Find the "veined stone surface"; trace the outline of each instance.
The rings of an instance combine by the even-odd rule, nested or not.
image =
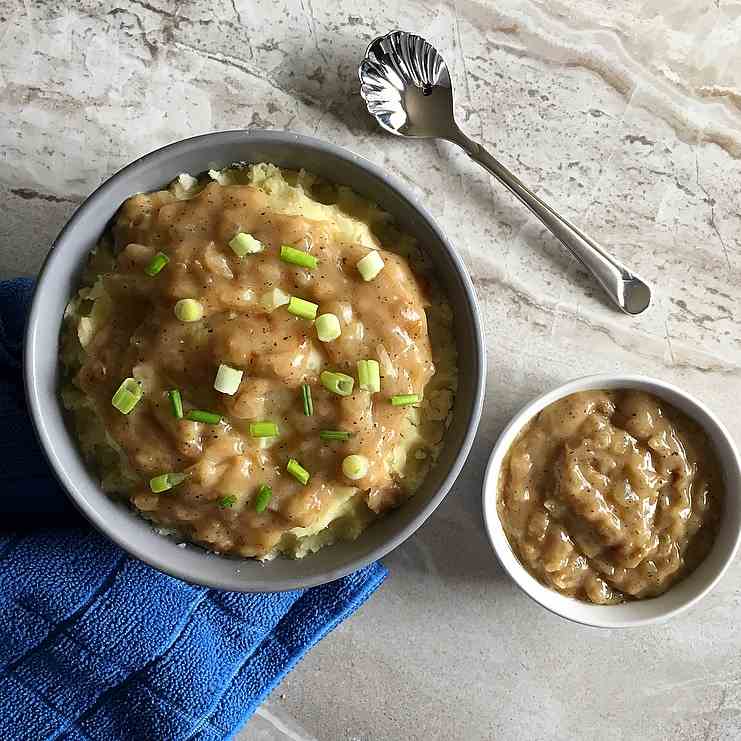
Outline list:
[[[695,609],[661,627],[620,632],[587,630],[552,616],[520,593],[497,565],[483,532],[479,492],[488,452],[507,419],[524,401],[568,379],[593,372],[619,370],[651,374],[675,383],[703,398],[741,439],[741,6],[737,0],[477,0],[378,3],[293,0],[286,2],[135,0],[125,2],[0,0],[0,277],[36,273],[53,237],[86,194],[130,160],[173,140],[217,129],[248,127],[290,129],[336,142],[377,162],[409,185],[444,227],[469,266],[484,312],[490,358],[486,407],[474,452],[456,487],[424,528],[385,560],[392,576],[372,600],[309,654],[239,735],[240,741],[430,739],[711,741],[741,738],[741,566],[735,564],[716,590]],[[418,32],[440,48],[451,70],[461,127],[488,146],[533,189],[656,286],[655,304],[643,317],[631,318],[613,312],[588,276],[516,201],[460,152],[448,145],[400,140],[380,131],[367,116],[357,91],[356,68],[369,40],[396,27]]]

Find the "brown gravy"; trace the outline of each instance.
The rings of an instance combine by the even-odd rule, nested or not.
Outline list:
[[[510,543],[522,564],[544,584],[567,595],[600,604],[657,596],[693,570],[709,551],[718,529],[723,497],[722,477],[716,455],[704,431],[684,414],[658,398],[637,390],[579,392],[556,402],[539,413],[517,437],[505,459],[499,480],[498,513]]]
[[[101,278],[113,302],[113,316],[91,340],[75,382],[94,402],[107,430],[143,481],[128,494],[133,504],[149,518],[219,552],[259,557],[268,554],[290,529],[315,525],[331,509],[334,497],[351,485],[362,491],[369,516],[396,506],[409,494],[393,474],[388,460],[399,443],[408,409],[390,405],[391,395],[422,392],[435,371],[427,329],[425,287],[402,256],[380,249],[385,266],[377,279],[364,283],[354,266],[369,248],[339,240],[329,224],[270,211],[263,192],[249,186],[212,184],[191,200],[178,200],[167,191],[133,196],[124,203],[112,227],[116,265]],[[318,342],[313,323],[289,314],[284,307],[268,312],[259,302],[261,294],[275,288],[319,304],[319,314],[331,312],[339,316],[343,335],[332,343]],[[355,385],[353,395],[342,398],[324,389],[317,380],[322,369],[356,375],[356,360],[382,356],[391,363],[392,373],[382,371],[382,391],[372,396]],[[224,416],[217,426],[177,419],[171,414],[167,390],[180,388],[185,407],[212,410]],[[132,375],[143,382],[144,399],[126,417],[111,406],[111,398],[122,379]],[[282,244],[307,246],[320,263],[313,272],[278,260]],[[245,371],[236,395],[219,394],[212,386],[220,362]],[[250,233],[267,247],[264,252],[239,259],[227,245],[238,231]],[[206,309],[203,320],[187,324],[174,317],[173,306],[180,298],[196,298]],[[249,422],[269,419],[279,424],[280,436],[268,448],[248,435]],[[371,463],[367,475],[357,482],[342,476],[342,459],[350,453],[364,454]],[[149,478],[165,472],[187,472],[188,479],[168,492],[154,495],[146,485]],[[296,458],[312,475],[305,487],[284,472],[289,458]],[[152,279],[143,269],[160,249],[169,256],[168,267]],[[260,484],[270,485],[273,495],[267,510],[258,514],[253,503]],[[318,434],[321,429],[339,429],[354,433],[348,442],[323,442]],[[314,416],[304,416],[299,386],[311,383],[314,406]],[[225,494],[236,499],[229,507],[220,506]]]

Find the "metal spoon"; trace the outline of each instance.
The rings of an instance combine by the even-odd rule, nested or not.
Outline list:
[[[605,249],[552,209],[482,147],[463,133],[454,119],[452,86],[447,66],[438,51],[424,39],[416,35],[397,30],[371,41],[359,69],[362,96],[370,113],[384,129],[396,135],[417,138],[441,138],[456,144],[510,190],[559,240],[592,274],[619,308],[632,316],[643,312],[651,302],[651,289],[647,284],[608,253]]]

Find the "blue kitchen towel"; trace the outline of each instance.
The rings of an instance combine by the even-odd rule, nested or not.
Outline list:
[[[191,585],[160,573],[134,559],[78,519],[49,473],[31,430],[22,395],[21,366],[22,331],[34,282],[21,279],[0,284],[0,511],[4,528],[0,532],[0,740],[5,741],[60,739],[67,741],[214,741],[230,738],[308,649],[353,612],[374,592],[388,572],[377,563],[333,583],[306,590],[265,594],[228,593]],[[33,524],[47,512],[62,526],[39,528]]]

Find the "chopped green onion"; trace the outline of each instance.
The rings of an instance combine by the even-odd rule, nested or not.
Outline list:
[[[129,377],[122,382],[113,396],[111,403],[117,410],[126,415],[130,413],[140,400],[143,394],[142,386],[136,379]]]
[[[317,319],[315,323],[318,339],[323,342],[330,342],[341,336],[341,328],[339,320],[337,316],[330,313],[320,315]]]
[[[208,411],[192,409],[188,412],[185,418],[190,421],[198,422],[215,425],[220,424],[222,417],[220,414]]]
[[[342,465],[343,474],[348,478],[352,480],[358,480],[367,475],[369,468],[369,464],[368,459],[364,456],[356,454],[352,454],[344,458]]]
[[[150,488],[153,493],[161,493],[169,490],[183,481],[187,478],[186,474],[178,473],[166,473],[153,477],[149,483]]]
[[[335,430],[320,430],[320,438],[323,440],[330,440],[345,441],[349,440],[352,436],[351,432]]]
[[[219,365],[213,386],[215,390],[228,395],[234,395],[238,389],[243,376],[243,371],[235,369],[223,363]]]
[[[263,484],[259,487],[255,501],[255,509],[259,514],[265,511],[272,497],[273,491],[267,484]]]
[[[275,288],[264,293],[260,298],[260,303],[269,313],[282,306],[288,304],[290,300],[290,295],[286,293],[279,288]]]
[[[254,422],[249,424],[249,433],[251,437],[256,438],[275,437],[279,435],[279,429],[276,423],[269,421],[263,421],[261,422]]]
[[[357,361],[358,378],[360,389],[375,393],[380,392],[380,367],[378,361],[370,359],[366,360],[361,360]]]
[[[384,267],[384,263],[380,255],[377,251],[371,251],[356,264],[356,266],[363,280],[367,282],[373,280]]]
[[[234,495],[226,495],[219,499],[218,506],[222,509],[231,508],[237,501],[237,497]]]
[[[145,272],[149,277],[154,277],[168,264],[169,260],[168,256],[161,252],[157,252],[145,268]]]
[[[304,383],[301,387],[303,405],[304,415],[307,416],[313,416],[313,403],[310,384]]]
[[[187,298],[178,301],[175,305],[174,311],[176,316],[180,321],[187,322],[192,322],[199,321],[203,316],[204,312],[203,305],[195,299]]]
[[[320,381],[325,388],[334,393],[341,396],[348,396],[352,393],[354,385],[354,379],[350,376],[339,372],[323,371],[320,375]]]
[[[169,482],[169,478],[168,474],[163,474],[157,476],[150,479],[149,484],[150,488],[153,493],[160,493],[168,490],[172,488]]]
[[[310,473],[299,464],[295,459],[291,458],[288,462],[286,468],[287,472],[303,485],[307,484],[310,478]]]
[[[280,252],[280,259],[285,262],[310,269],[316,269],[318,262],[316,257],[303,251],[287,245],[282,245]]]
[[[228,245],[237,256],[241,258],[248,254],[256,254],[261,252],[265,249],[263,244],[248,233],[239,232],[231,239]]]
[[[182,398],[179,390],[175,389],[168,392],[168,396],[170,400],[172,413],[175,418],[182,419],[184,415],[183,412]]]
[[[318,305],[300,298],[291,295],[288,305],[288,312],[303,319],[311,320],[315,320],[318,309]]]
[[[396,395],[391,397],[391,404],[395,406],[404,406],[411,405],[417,403],[422,400],[420,394],[404,394],[402,395]]]

